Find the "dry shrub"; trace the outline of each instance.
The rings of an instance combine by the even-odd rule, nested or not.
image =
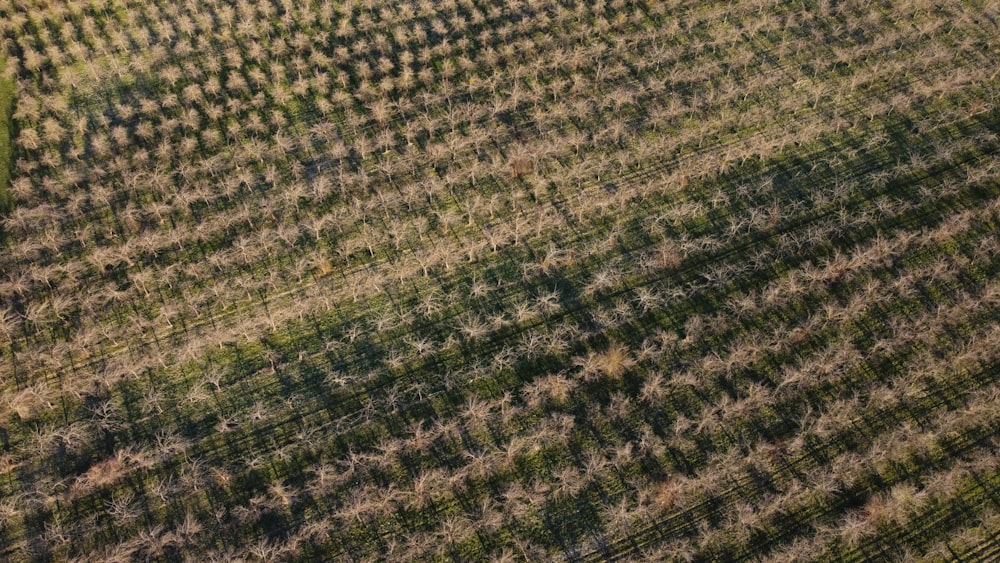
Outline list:
[[[602,354],[599,355],[599,366],[602,372],[606,375],[613,378],[620,378],[625,372],[625,371],[635,363],[630,356],[628,348],[624,345],[620,343],[615,343],[607,350]]]
[[[678,501],[679,494],[681,490],[681,484],[673,480],[666,480],[653,484],[653,489],[651,497],[652,501],[658,508],[666,510],[674,508]]]
[[[70,489],[70,495],[74,497],[81,495],[104,486],[113,484],[120,480],[126,473],[126,466],[119,456],[113,456],[96,463],[89,468],[86,472],[79,476]]]
[[[529,407],[536,408],[541,407],[547,404],[562,406],[568,405],[572,392],[578,383],[561,374],[542,376],[524,388],[522,394]]]
[[[675,242],[671,240],[665,240],[654,250],[653,259],[653,264],[657,269],[664,270],[672,270],[680,266],[683,260],[683,255],[680,246]]]
[[[535,171],[535,161],[530,155],[525,152],[518,152],[510,156],[508,163],[509,170],[512,177],[517,178],[530,174]]]
[[[613,343],[605,352],[591,353],[585,358],[581,357],[574,358],[573,363],[581,368],[581,374],[586,381],[592,381],[602,377],[617,379],[623,376],[627,369],[635,364],[635,360],[631,357],[628,347],[620,343]]]
[[[327,276],[334,272],[334,267],[330,260],[326,259],[322,259],[318,264],[316,270],[316,277],[322,278]]]
[[[7,399],[4,411],[10,410],[17,415],[21,421],[27,421],[36,418],[43,412],[53,407],[55,399],[55,394],[53,390],[42,384],[38,384],[26,388],[11,396]]]

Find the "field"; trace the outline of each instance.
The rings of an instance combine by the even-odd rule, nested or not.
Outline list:
[[[1000,5],[989,1],[397,0],[272,1],[222,0],[8,0],[0,9],[0,118],[0,201],[3,205],[0,299],[0,561],[450,560],[851,561],[897,559],[988,561],[1000,557]]]

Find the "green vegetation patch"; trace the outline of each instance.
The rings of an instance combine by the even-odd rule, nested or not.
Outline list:
[[[5,61],[0,57],[0,213],[8,212],[12,204],[9,189],[9,185],[12,157],[12,149],[11,138],[13,129],[12,118],[14,103],[14,81],[3,73],[6,67]]]

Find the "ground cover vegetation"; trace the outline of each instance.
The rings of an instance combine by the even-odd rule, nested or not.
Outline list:
[[[11,0],[0,4],[1,105],[11,99],[9,196],[0,266],[0,557],[7,560],[697,560],[767,559],[809,561],[899,558],[993,560],[1000,554],[1000,239],[1000,45],[996,2],[474,0],[322,1]]]
[[[8,189],[11,166],[11,145],[12,125],[11,121],[14,97],[14,80],[5,74],[6,64],[2,53],[0,53],[0,213],[8,211],[11,203]]]

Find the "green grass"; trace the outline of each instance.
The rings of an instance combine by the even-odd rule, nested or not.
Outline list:
[[[14,102],[14,84],[12,79],[3,74],[6,67],[5,61],[0,57],[0,214],[9,211],[12,203],[9,191],[9,186],[12,157],[11,137],[12,133],[12,117]]]

